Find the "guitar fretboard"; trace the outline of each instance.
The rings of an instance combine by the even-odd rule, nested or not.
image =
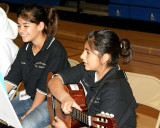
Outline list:
[[[78,120],[79,121],[80,121],[88,125],[89,125],[89,117],[86,113],[82,112],[81,111],[74,108],[72,108],[72,113],[71,111],[70,116]]]

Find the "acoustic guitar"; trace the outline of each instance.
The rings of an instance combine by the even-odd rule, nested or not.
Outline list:
[[[78,90],[72,90],[71,85],[65,85],[65,87],[66,91],[70,94],[77,104],[81,107],[82,111],[78,110],[74,108],[72,108],[72,112],[68,115],[64,114],[61,109],[60,102],[55,98],[54,97],[50,92],[50,91],[47,86],[47,98],[47,99],[49,115],[51,124],[52,124],[52,121],[55,120],[55,116],[59,117],[65,123],[68,128],[76,128],[84,126],[91,126],[94,128],[117,128],[116,120],[114,118],[113,114],[110,114],[102,112],[102,113],[94,115],[95,116],[88,116],[86,112],[87,112],[87,107],[85,104],[85,97],[83,88],[81,84],[77,84]],[[54,74],[50,73],[48,75],[47,81],[47,85],[49,81],[53,75]]]

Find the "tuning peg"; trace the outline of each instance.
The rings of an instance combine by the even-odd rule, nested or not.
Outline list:
[[[110,115],[107,111],[106,114],[103,110],[101,113],[95,115],[100,116],[111,118],[115,117],[113,116],[115,115],[111,113]]]
[[[100,113],[104,115],[106,113],[103,111]]]
[[[109,114],[112,119],[114,116],[114,114],[110,113],[112,114]]]
[[[98,124],[96,128],[100,128],[100,124],[99,126]]]
[[[106,116],[104,111],[100,112],[102,113],[96,114],[97,115],[105,117]]]
[[[104,114],[107,116],[109,116],[109,113],[107,112]]]

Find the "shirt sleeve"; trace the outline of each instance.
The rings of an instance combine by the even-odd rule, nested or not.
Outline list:
[[[2,43],[1,41],[0,48],[0,71],[2,74],[4,78],[6,75],[7,75],[11,65],[12,65],[13,62],[18,51],[18,48],[17,50],[14,46],[13,48],[15,49],[13,51],[15,52],[12,52],[8,44],[12,44],[13,42],[11,40],[5,39],[1,39]]]
[[[9,72],[8,71],[8,75],[3,79],[7,82],[8,82],[14,86],[17,86],[22,80],[22,76],[21,71],[22,73],[21,69],[22,71],[21,62],[21,53],[22,49],[20,49],[15,60],[11,66],[11,68]]]
[[[2,45],[0,48],[0,72],[2,73],[3,77],[6,76],[7,73],[10,66],[11,66],[12,62],[11,58],[7,50],[5,50],[5,49]]]
[[[84,70],[84,65],[85,64],[81,63],[75,66],[65,70],[66,71],[59,72],[58,74],[62,77],[64,84],[75,84],[79,83],[82,78],[83,78]]]

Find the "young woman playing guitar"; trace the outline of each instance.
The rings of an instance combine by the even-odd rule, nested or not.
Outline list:
[[[86,41],[84,46],[84,50],[81,56],[83,63],[79,64],[76,66],[68,69],[64,71],[60,72],[53,78],[49,81],[48,86],[51,92],[61,103],[61,107],[64,113],[68,114],[72,112],[72,107],[81,110],[80,106],[76,103],[74,99],[64,90],[64,85],[76,83],[81,83],[86,93],[86,103],[88,107],[87,115],[95,115],[102,111],[114,114],[118,127],[119,128],[136,128],[136,116],[135,109],[137,108],[137,104],[133,95],[132,91],[128,82],[124,71],[120,70],[120,67],[118,66],[118,62],[120,55],[126,58],[126,54],[124,48],[119,40],[118,36],[115,32],[105,29],[101,29],[103,30],[98,30],[90,32],[86,37]],[[64,123],[62,123],[60,119],[56,116],[56,121],[53,121],[53,126],[59,128],[66,127]],[[132,54],[127,54],[128,58]]]

